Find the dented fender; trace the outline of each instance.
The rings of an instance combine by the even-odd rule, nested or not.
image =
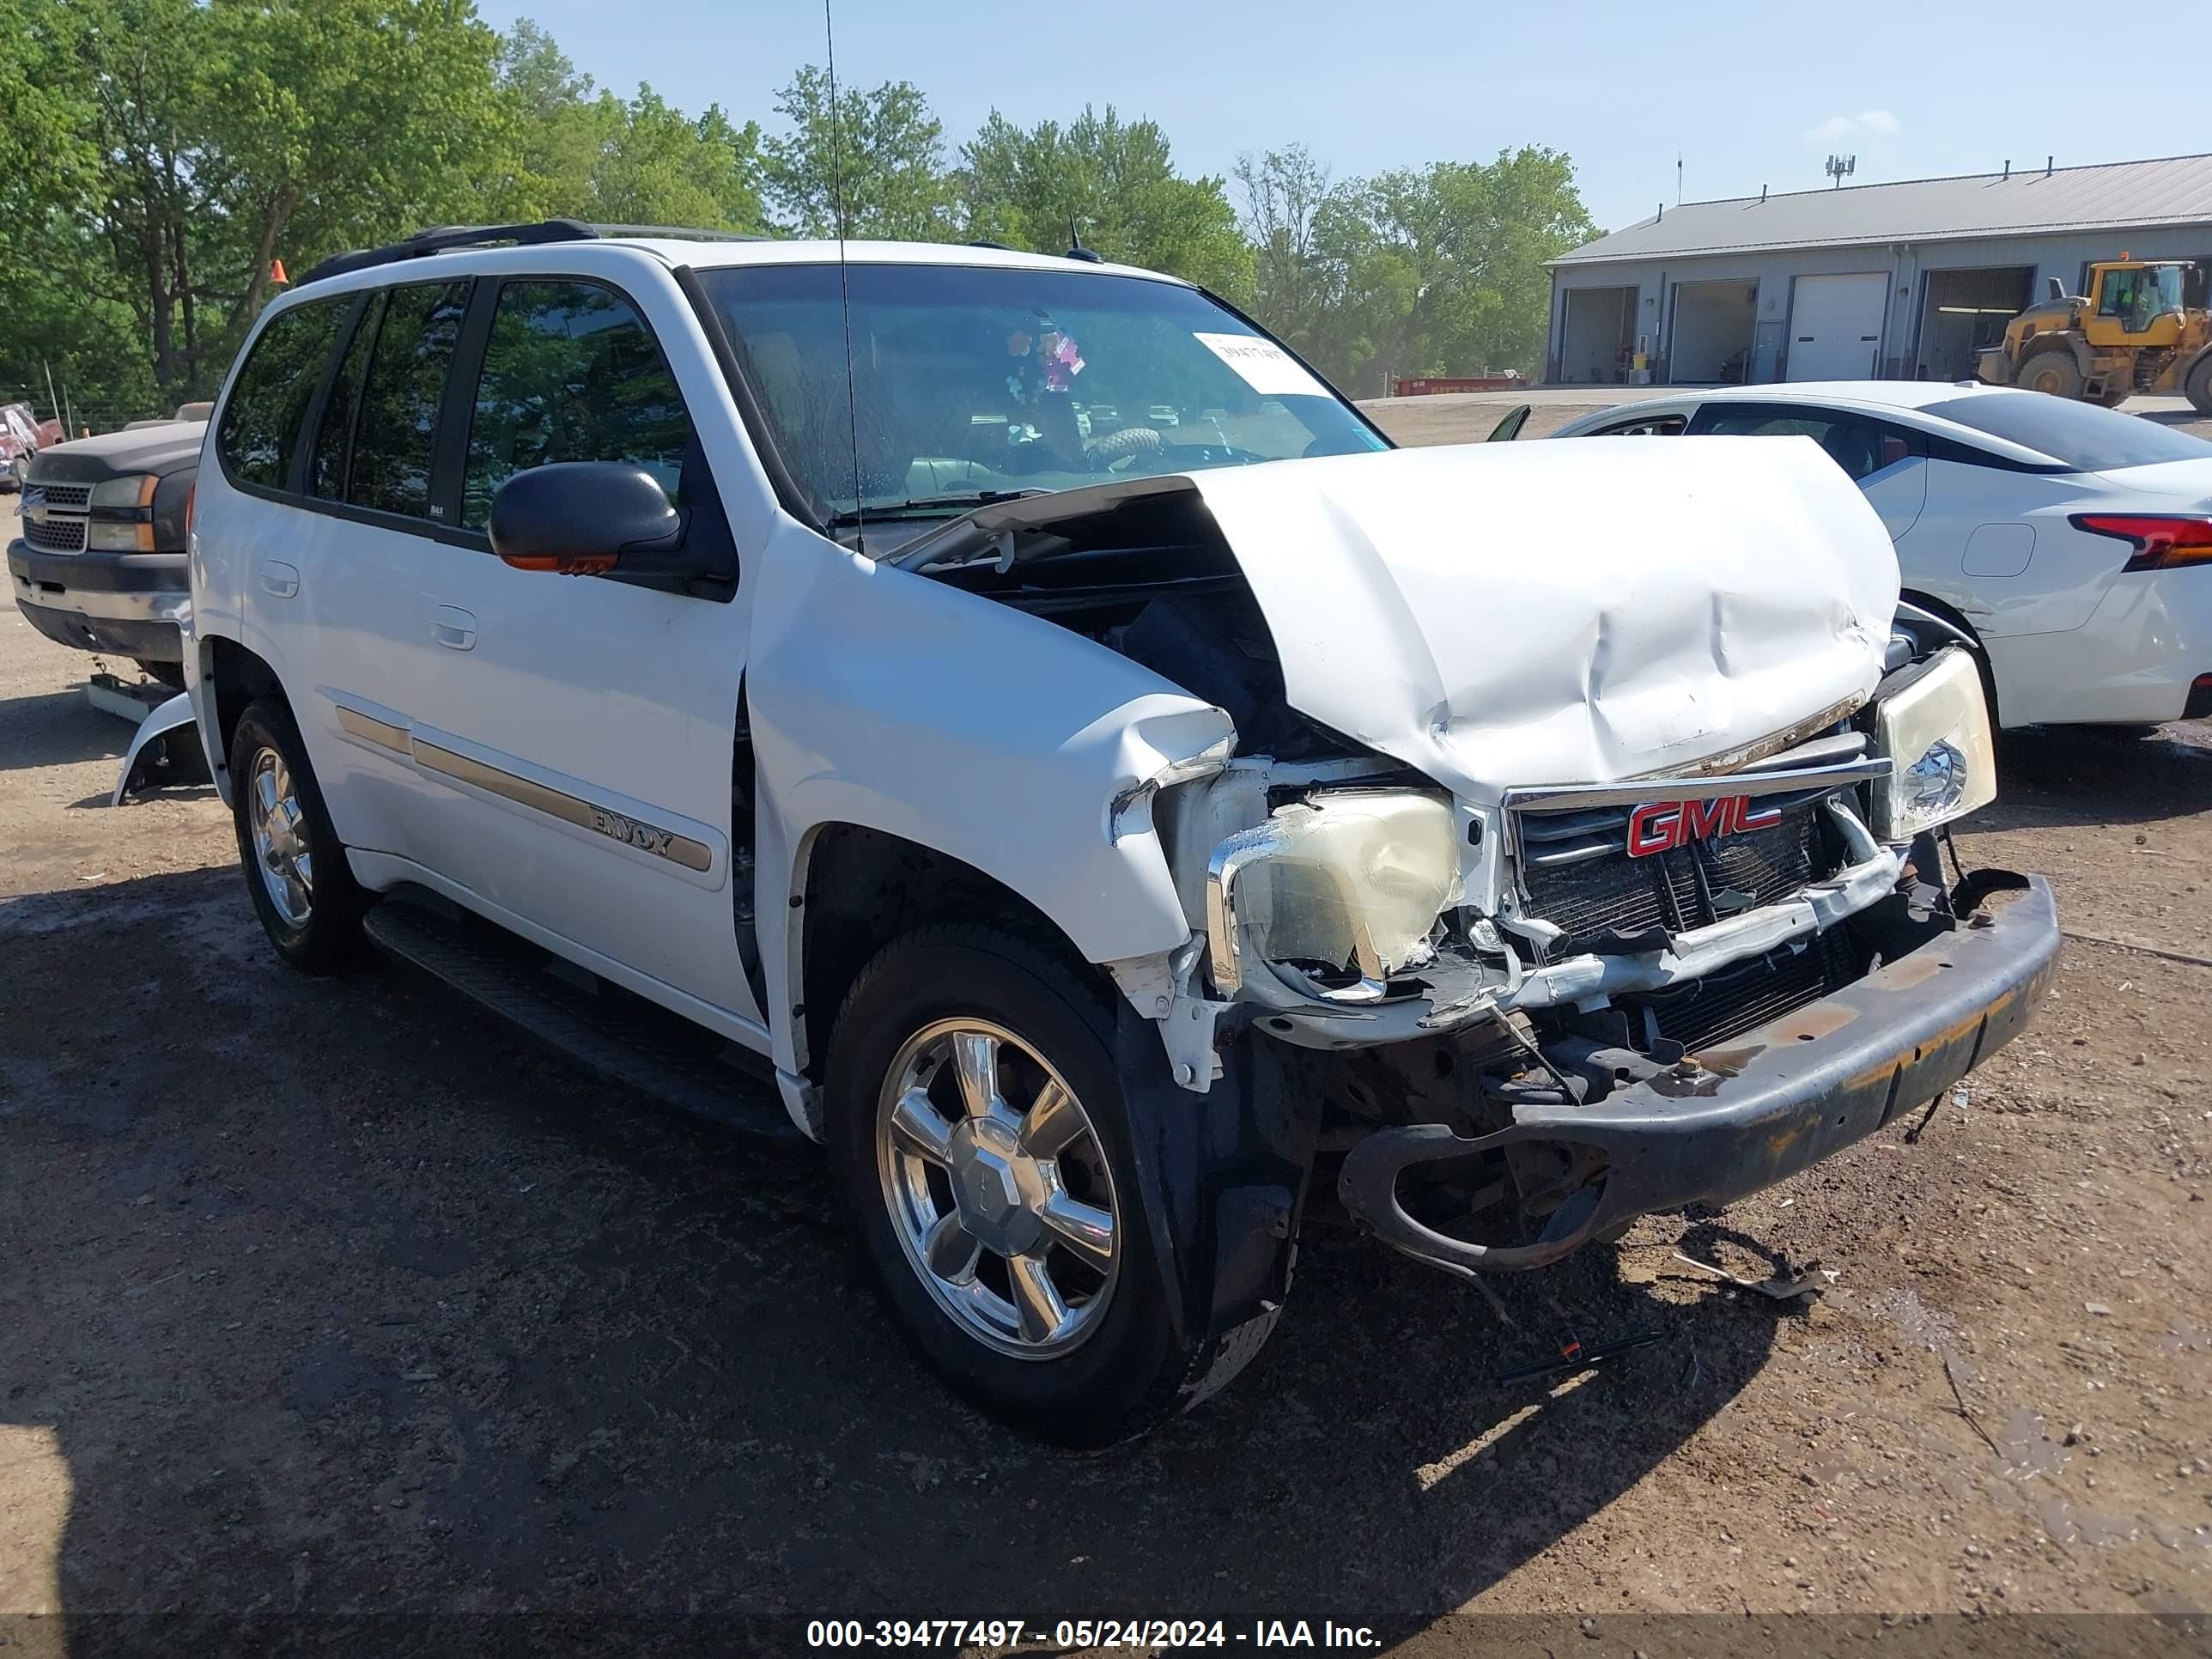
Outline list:
[[[1152,822],[1146,784],[1210,750],[1224,755],[1236,733],[1226,714],[1115,652],[1051,623],[842,549],[794,525],[785,526],[762,564],[746,682],[760,812],[757,930],[776,1064],[788,1073],[799,1065],[792,1018],[800,965],[794,910],[774,896],[803,893],[806,851],[819,830],[840,823],[880,830],[960,860],[1005,885],[1053,920],[1084,958],[1097,964],[1167,956],[1186,945],[1190,932]]]

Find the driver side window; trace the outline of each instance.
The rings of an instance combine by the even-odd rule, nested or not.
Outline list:
[[[514,473],[558,461],[621,462],[647,471],[679,506],[684,465],[692,445],[692,424],[668,363],[647,325],[629,301],[611,288],[577,280],[508,281],[501,289],[485,349],[468,441],[463,522],[478,531],[488,525],[492,495]]]

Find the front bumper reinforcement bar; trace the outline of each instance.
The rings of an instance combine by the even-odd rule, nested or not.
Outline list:
[[[1629,1087],[1591,1105],[1516,1105],[1510,1126],[1472,1139],[1436,1122],[1374,1131],[1346,1155],[1338,1182],[1341,1200],[1354,1216],[1391,1247],[1457,1274],[1540,1267],[1644,1213],[1738,1199],[1799,1172],[1939,1096],[2021,1030],[2054,976],[2060,936],[2052,894],[2045,879],[2032,876],[2019,896],[1995,913],[1978,915],[1841,990],[1692,1059],[1697,1065]],[[1562,1203],[1532,1243],[1486,1247],[1448,1237],[1408,1216],[1396,1196],[1399,1175],[1413,1164],[1480,1153],[1521,1142],[1547,1142],[1595,1153],[1596,1172]]]

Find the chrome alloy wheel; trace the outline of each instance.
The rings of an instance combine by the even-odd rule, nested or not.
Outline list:
[[[1011,1031],[979,1018],[964,1017],[927,1024],[901,1046],[887,1070],[876,1110],[877,1159],[885,1204],[904,1254],[932,1297],[971,1334],[998,1351],[1024,1358],[1055,1358],[1086,1340],[1103,1320],[1118,1273],[1120,1212],[1104,1149],[1077,1097],[1042,1055]]]
[[[264,888],[279,917],[291,928],[303,927],[312,917],[312,860],[304,815],[285,761],[275,748],[263,747],[255,753],[249,779],[248,813],[257,866]]]

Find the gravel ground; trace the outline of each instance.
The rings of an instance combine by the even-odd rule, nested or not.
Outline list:
[[[2212,937],[2212,751],[2203,733],[2019,735],[2006,743],[2004,799],[1960,838],[1970,859],[2051,873],[2076,938],[2034,1025],[1913,1137],[1903,1124],[1723,1216],[1656,1218],[1550,1274],[1504,1281],[1510,1329],[1470,1291],[1364,1243],[1322,1206],[1291,1310],[1262,1363],[1218,1401],[1127,1449],[1079,1458],[1021,1443],[950,1402],[901,1345],[866,1288],[811,1155],[761,1153],[585,1077],[422,979],[392,968],[319,983],[279,970],[254,927],[222,808],[206,789],[106,808],[127,729],[76,696],[85,659],[40,641],[9,609],[0,621],[0,1639],[46,1651],[261,1644],[299,1619],[316,1645],[384,1653],[437,1644],[434,1617],[643,1650],[702,1637],[795,1649],[814,1616],[1019,1618],[1330,1618],[1417,1651],[1503,1642],[1513,1651],[1658,1651],[1867,1649],[1882,1623],[1770,1626],[1743,1615],[2077,1613],[2118,1651],[2201,1650],[2212,1571],[2212,970],[2196,960]],[[1489,1377],[1577,1334],[1586,1344],[1650,1329],[1664,1340],[1576,1382],[1498,1387]],[[1673,1259],[1677,1248],[1743,1273],[1819,1260],[1824,1294],[1789,1306],[1718,1285]]]

